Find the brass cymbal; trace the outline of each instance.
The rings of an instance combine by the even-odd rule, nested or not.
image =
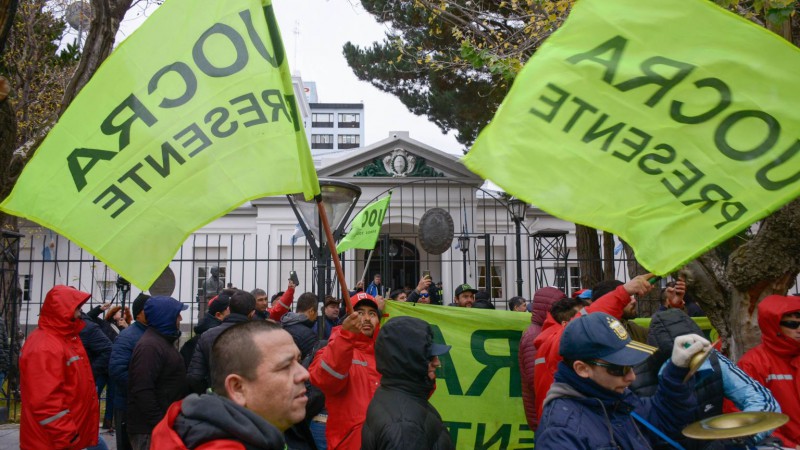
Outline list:
[[[789,421],[789,417],[785,414],[770,412],[738,412],[736,413],[724,414],[704,419],[691,424],[682,430],[683,435],[690,438],[705,440],[724,439],[748,436],[780,427]]]
[[[683,383],[685,383],[694,376],[697,371],[702,365],[706,361],[713,350],[711,346],[708,350],[699,352],[692,356],[689,365],[689,371],[683,379]]]

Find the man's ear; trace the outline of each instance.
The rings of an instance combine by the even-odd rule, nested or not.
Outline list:
[[[226,377],[224,385],[228,398],[239,406],[246,407],[246,381],[239,375],[235,374],[231,374]]]
[[[588,364],[582,361],[575,361],[573,364],[573,369],[580,377],[589,379],[591,374],[591,369]]]

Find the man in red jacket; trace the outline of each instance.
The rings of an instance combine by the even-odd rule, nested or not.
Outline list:
[[[557,322],[549,313],[540,334],[533,343],[537,347],[534,381],[535,398],[537,417],[542,417],[543,403],[553,381],[559,363],[562,359],[559,353],[559,344],[564,330],[568,321]],[[645,274],[636,277],[619,286],[613,291],[601,297],[575,315],[573,319],[589,313],[603,312],[612,316],[618,320],[622,318],[624,308],[630,303],[633,295],[641,295],[650,291],[653,287],[648,280],[654,276],[651,274]]]
[[[89,360],[78,334],[85,325],[80,316],[80,308],[92,295],[63,285],[58,285],[48,292],[41,310],[37,329],[30,334],[21,351],[20,362],[22,409],[20,436],[20,447],[24,450],[81,449],[98,444],[99,406],[96,389]]]
[[[790,296],[771,295],[762,300],[758,307],[758,323],[762,333],[762,343],[744,354],[738,365],[749,375],[771,391],[780,406],[783,413],[789,416],[789,422],[775,431],[774,435],[782,439],[784,447],[800,449],[800,296]]]
[[[311,383],[325,393],[325,404],[329,413],[326,430],[328,450],[359,450],[361,446],[361,436],[368,406],[379,384],[381,377],[376,367],[374,346],[378,335],[380,320],[379,306],[371,295],[360,292],[353,296],[354,306],[354,313],[349,315],[339,327],[334,328],[327,346],[318,352],[309,369]]]

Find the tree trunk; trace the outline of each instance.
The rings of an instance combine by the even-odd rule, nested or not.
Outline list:
[[[602,264],[600,258],[600,248],[597,230],[587,226],[576,224],[576,243],[581,279],[581,286],[589,289],[603,279],[603,275]]]
[[[603,279],[607,281],[613,280],[615,277],[615,252],[614,235],[606,231],[603,231],[603,271],[604,275]]]
[[[0,55],[2,55],[5,48],[5,45],[12,29],[18,3],[18,0],[0,0]]]

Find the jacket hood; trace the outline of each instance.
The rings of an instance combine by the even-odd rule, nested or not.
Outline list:
[[[408,382],[406,390],[421,395],[426,398],[433,386],[433,381],[428,376],[428,368],[433,340],[433,332],[428,323],[421,319],[404,316],[389,319],[384,325],[375,346],[376,364],[377,370],[382,376],[381,384],[386,385],[389,381],[404,380]]]
[[[176,337],[180,336],[180,332],[177,327],[176,322],[178,316],[180,312],[188,308],[188,306],[171,297],[161,296],[150,297],[144,307],[145,314],[149,326],[154,328],[163,335],[170,337]]]
[[[248,449],[255,448],[259,449],[284,448],[284,441],[283,434],[274,426],[253,412],[232,402],[225,398],[213,394],[203,395],[191,394],[184,399],[181,405],[181,411],[175,419],[173,429],[188,448],[195,448],[207,442],[220,439],[231,439],[241,442]]]
[[[57,285],[50,290],[46,295],[40,314],[38,324],[40,328],[64,336],[76,335],[82,330],[85,325],[82,319],[74,319],[74,311],[91,298],[91,294],[63,285]]]
[[[672,353],[675,338],[687,334],[697,334],[703,337],[703,333],[700,327],[683,311],[675,308],[657,312],[652,318],[647,339],[648,344],[658,348],[658,352],[651,357],[657,358],[658,367],[670,357]]]
[[[562,291],[554,287],[543,287],[534,293],[532,304],[532,312],[531,323],[539,326],[543,325],[552,306],[556,301],[567,296]]]
[[[304,323],[309,322],[308,316],[306,314],[290,312],[288,312],[282,316],[280,321],[283,326],[287,326],[291,325]]]
[[[784,357],[794,357],[800,355],[800,343],[781,334],[779,321],[784,314],[800,311],[800,296],[789,296],[771,295],[762,300],[758,307],[758,323],[762,333],[762,342],[771,351]]]

